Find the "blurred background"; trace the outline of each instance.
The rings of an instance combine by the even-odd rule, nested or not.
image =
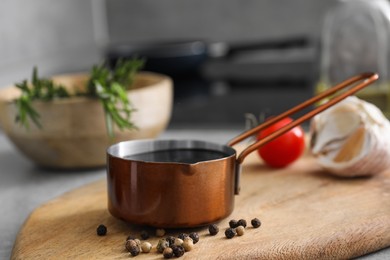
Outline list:
[[[175,93],[174,110],[169,128],[243,128],[246,114],[276,114],[311,96],[319,79],[320,38],[325,14],[335,5],[337,1],[303,0],[283,1],[279,0],[216,0],[212,1],[182,0],[153,1],[149,0],[99,0],[79,1],[75,0],[61,1],[39,0],[32,1],[12,0],[2,0],[0,4],[0,86],[7,86],[30,76],[32,67],[37,65],[42,76],[87,70],[93,65],[107,59],[114,60],[119,57],[132,54],[136,49],[156,62],[148,68],[170,74],[175,80]]]

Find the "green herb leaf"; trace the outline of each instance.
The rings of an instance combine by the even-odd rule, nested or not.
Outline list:
[[[135,129],[136,127],[131,121],[131,114],[135,110],[128,99],[127,91],[132,85],[135,75],[144,66],[144,61],[139,59],[132,59],[130,60],[120,60],[112,71],[107,68],[104,64],[93,66],[90,73],[90,77],[87,83],[86,92],[77,94],[99,99],[105,112],[105,119],[108,134],[112,137],[114,136],[114,123],[121,129]],[[39,115],[32,105],[34,100],[50,101],[59,98],[67,98],[71,96],[62,85],[56,84],[51,80],[39,77],[37,68],[34,66],[30,85],[26,79],[20,83],[15,84],[22,92],[21,96],[15,100],[18,111],[15,120],[29,130],[29,119],[38,127],[42,127],[39,121]]]
[[[111,71],[103,64],[99,66],[94,66],[92,69],[90,79],[87,87],[89,95],[97,97],[101,102],[106,114],[106,125],[109,136],[114,137],[114,129],[113,124],[117,125],[120,130],[137,128],[131,121],[131,113],[135,110],[128,99],[127,92],[133,82],[135,74],[143,65],[145,61],[133,59],[131,60],[124,61],[122,60],[118,61],[113,71]]]
[[[43,127],[39,121],[39,116],[38,112],[34,109],[32,104],[34,100],[39,100],[48,101],[52,100],[56,98],[60,98],[69,97],[68,93],[64,87],[60,85],[56,85],[50,80],[38,77],[38,71],[36,67],[34,67],[31,79],[31,85],[29,85],[28,81],[24,80],[20,83],[14,85],[22,91],[21,96],[15,100],[18,112],[15,118],[16,122],[28,129],[30,128],[29,119],[38,127],[41,128]]]

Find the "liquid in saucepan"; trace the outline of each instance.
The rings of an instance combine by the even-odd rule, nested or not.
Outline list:
[[[148,152],[144,153],[136,154],[124,157],[125,159],[141,161],[150,162],[161,162],[182,163],[187,163],[191,164],[203,161],[214,160],[223,158],[228,156],[224,153],[219,151],[208,150],[204,149],[171,149],[169,150],[165,150]]]

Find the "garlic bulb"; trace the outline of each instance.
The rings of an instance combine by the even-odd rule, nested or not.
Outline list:
[[[310,147],[312,154],[317,157],[320,164],[331,173],[341,176],[355,176],[374,175],[390,167],[390,123],[376,106],[360,99],[354,96],[351,96],[316,116],[311,120],[310,133],[311,134]]]

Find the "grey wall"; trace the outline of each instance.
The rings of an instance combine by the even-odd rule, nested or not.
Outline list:
[[[108,22],[110,39],[113,43],[131,41],[164,40],[188,38],[201,38],[213,41],[231,41],[260,40],[268,38],[275,38],[299,34],[306,34],[315,37],[319,36],[324,14],[331,6],[335,4],[335,0],[207,0],[166,0],[162,1],[148,0],[137,1],[119,0],[108,0],[107,5]]]
[[[19,81],[29,76],[34,65],[38,66],[42,75],[49,75],[88,69],[94,63],[101,61],[104,46],[109,42],[156,40],[166,40],[182,38],[200,38],[212,41],[231,41],[260,40],[272,37],[279,37],[298,34],[306,34],[317,37],[321,29],[322,18],[326,10],[334,4],[335,0],[322,1],[318,0],[202,0],[166,0],[162,1],[150,0],[68,0],[64,1],[42,0],[1,0],[0,5],[0,87]]]
[[[29,76],[34,65],[38,66],[42,75],[47,75],[87,69],[94,63],[100,60],[100,44],[104,42],[105,28],[101,26],[103,17],[101,13],[105,4],[99,0],[86,0],[82,1],[74,0],[61,1],[43,0],[26,1],[22,0],[1,0],[0,5],[0,86],[13,83]]]

